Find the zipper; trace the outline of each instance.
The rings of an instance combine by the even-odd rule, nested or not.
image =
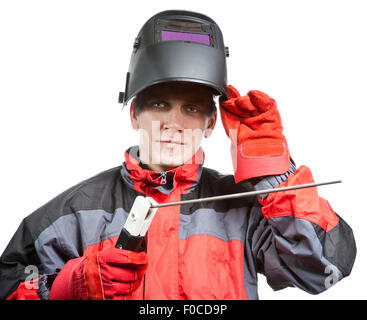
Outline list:
[[[167,177],[168,171],[163,171],[165,172],[159,172],[161,176],[160,175],[161,180],[161,184],[166,184],[167,180]]]
[[[149,230],[147,230],[145,237],[145,251],[147,255],[148,253],[148,236]],[[145,271],[143,282],[143,300],[147,300],[145,298],[146,280],[146,273]],[[150,189],[148,189],[147,196],[148,198],[150,195]]]
[[[159,172],[161,181],[161,184],[165,184],[167,183],[167,179],[168,171],[162,171],[164,172]],[[143,285],[143,300],[147,300],[144,298],[146,298],[145,293],[146,295],[146,274],[144,274]],[[147,255],[148,253],[148,238],[149,230],[147,230],[145,240],[145,251]],[[147,196],[148,198],[150,195],[150,189],[148,189]]]
[[[145,297],[146,280],[146,273],[144,274],[143,283],[143,300],[146,300]],[[146,232],[145,243],[145,251],[147,255],[148,252],[148,231]]]

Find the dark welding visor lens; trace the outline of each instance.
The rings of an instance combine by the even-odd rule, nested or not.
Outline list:
[[[177,40],[182,41],[187,41],[201,43],[210,46],[210,38],[208,34],[191,33],[185,32],[178,32],[163,30],[161,33],[161,40],[164,41],[173,41]]]

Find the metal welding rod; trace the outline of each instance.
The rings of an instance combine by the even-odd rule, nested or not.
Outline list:
[[[175,202],[159,204],[151,205],[151,208],[157,208],[171,206],[186,204],[199,203],[213,201],[221,200],[225,200],[243,197],[248,197],[260,195],[262,194],[278,192],[297,189],[313,187],[332,184],[341,183],[341,180],[332,181],[317,183],[311,183],[291,186],[287,187],[254,191],[239,193],[224,195],[210,197],[197,199],[179,201]]]

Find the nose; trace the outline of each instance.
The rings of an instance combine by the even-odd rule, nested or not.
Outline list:
[[[184,119],[180,106],[174,106],[168,113],[167,111],[167,115],[163,124],[163,129],[170,129],[180,131],[180,132],[184,130]]]

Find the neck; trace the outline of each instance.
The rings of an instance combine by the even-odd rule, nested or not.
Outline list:
[[[144,169],[145,169],[157,172],[162,172],[171,170],[177,167],[164,166],[159,164],[141,163],[140,166]]]

